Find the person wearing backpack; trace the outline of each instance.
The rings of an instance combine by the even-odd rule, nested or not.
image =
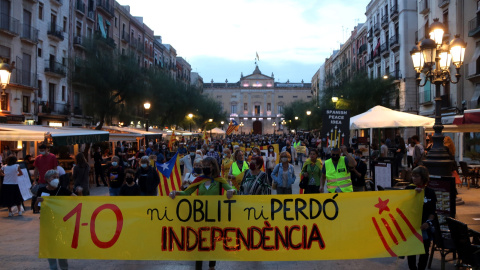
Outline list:
[[[288,152],[285,151],[280,154],[280,163],[276,165],[271,174],[271,177],[273,180],[272,186],[276,186],[277,194],[292,194],[292,185],[295,181],[296,177],[294,170],[294,166],[290,163],[291,157]]]

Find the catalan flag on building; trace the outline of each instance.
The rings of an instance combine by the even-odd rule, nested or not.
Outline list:
[[[238,131],[239,125],[235,120],[231,120],[231,121],[227,129],[226,133],[227,137],[229,135],[234,131]]]
[[[157,172],[160,178],[159,191],[160,196],[168,196],[171,191],[175,190],[180,191],[182,183],[180,167],[180,159],[177,152],[168,162],[164,163],[156,163]]]

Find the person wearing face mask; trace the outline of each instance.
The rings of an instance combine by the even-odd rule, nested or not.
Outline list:
[[[273,170],[275,167],[277,159],[277,156],[272,145],[271,145],[267,147],[266,164],[266,171],[268,180],[270,183],[274,183],[272,181],[271,174]]]
[[[49,170],[56,169],[58,165],[58,163],[57,159],[54,154],[47,152],[47,147],[44,143],[39,146],[39,155],[35,158],[34,165],[35,166],[34,177],[36,180],[38,176],[38,184],[43,184],[45,187],[46,183],[46,182],[44,178],[45,173]]]
[[[306,146],[305,141],[300,141],[300,144],[296,147],[295,148],[297,152],[297,159],[300,164],[300,168],[301,166],[303,169],[304,159],[307,155],[308,157],[308,150]]]
[[[121,187],[119,195],[122,196],[139,196],[141,195],[141,191],[139,186],[135,181],[135,172],[131,169],[127,169],[125,172],[125,184]]]
[[[297,152],[295,148],[291,146],[290,140],[289,142],[287,139],[286,144],[287,145],[283,147],[281,151],[282,152],[286,151],[287,152],[289,153],[291,157],[291,161],[290,161],[293,165],[293,161],[297,159]]]
[[[39,188],[36,194],[37,199],[34,206],[36,212],[39,212],[39,204],[45,200],[42,196],[77,196],[67,189],[59,185],[59,176],[56,170],[52,169],[47,171],[42,179],[45,179],[46,186]],[[49,258],[48,261],[50,269],[58,269],[58,266],[60,266],[60,269],[68,269],[68,263],[67,259],[61,259]]]
[[[149,165],[149,158],[145,156],[141,159],[140,163],[140,167],[137,171],[135,175],[135,179],[138,180],[138,184],[141,191],[141,195],[146,196],[157,196],[157,187],[160,182],[159,176],[155,168]]]
[[[124,170],[122,166],[120,166],[119,161],[120,161],[119,157],[115,156],[112,159],[111,165],[110,166],[107,170],[109,188],[109,192],[110,196],[118,196],[120,191],[120,189],[124,182]]]
[[[194,160],[194,162],[193,169],[191,173],[188,173],[186,174],[182,183],[182,190],[185,190],[195,179],[201,175],[202,175],[202,158],[198,158]]]
[[[271,177],[276,184],[277,185],[276,189],[278,194],[292,194],[292,189],[291,185],[295,182],[296,177],[293,164],[289,164],[290,158],[291,158],[289,153],[285,151],[280,154],[280,163],[276,165],[271,174]]]
[[[195,147],[190,147],[189,150],[189,154],[186,155],[180,159],[180,164],[183,165],[184,171],[184,176],[187,174],[192,172],[196,153],[196,151]]]
[[[99,176],[102,181],[105,187],[106,186],[107,186],[104,173],[102,166],[102,161],[103,161],[101,153],[101,148],[102,147],[98,146],[95,151],[94,156],[94,162],[95,176],[96,186],[99,187],[100,187],[99,180]]]
[[[90,167],[85,158],[83,153],[79,152],[75,157],[76,162],[76,166],[73,168],[74,190],[75,191],[77,195],[81,195],[86,196],[90,195],[89,188],[89,175]]]
[[[260,156],[254,156],[251,161],[249,165],[249,169],[245,173],[240,185],[240,195],[271,195],[271,185],[268,180],[266,173],[261,170],[264,164],[263,158]]]
[[[365,191],[365,176],[367,171],[367,167],[366,163],[361,160],[362,155],[363,155],[362,151],[357,149],[355,152],[355,160],[357,164],[354,168],[351,169],[351,174],[353,189],[354,192],[363,191]]]
[[[215,151],[215,146],[212,144],[211,144],[208,149],[208,152],[206,154],[207,157],[211,157],[215,159],[216,161],[217,159],[217,165],[220,165],[221,163],[220,155],[219,155],[217,151]]]
[[[322,170],[322,174],[320,192],[323,192],[324,187],[326,184],[327,191],[331,193],[346,192],[353,192],[353,189],[350,172],[351,168],[353,168],[357,165],[355,160],[347,151],[347,147],[343,145],[339,148],[334,148],[331,153],[331,158],[325,161],[325,165]],[[345,156],[340,156],[341,151]]]
[[[188,187],[185,191],[172,191],[169,195],[173,200],[177,196],[183,196],[190,195],[198,190],[198,196],[209,195],[223,195],[222,191],[225,190],[226,195],[227,199],[231,199],[236,192],[237,192],[235,188],[229,185],[226,180],[222,177],[220,177],[220,170],[217,161],[211,157],[207,157],[202,160],[203,174],[195,179]],[[202,269],[203,261],[196,261],[196,269]],[[209,269],[215,269],[216,263],[215,261],[209,261]]]
[[[148,144],[148,148],[145,150],[145,154],[148,156],[152,154],[154,150],[154,149],[153,145],[154,146],[153,142],[149,142]]]
[[[307,188],[306,188],[304,193],[306,194],[319,193],[321,185],[321,177],[322,163],[320,157],[319,159],[319,154],[318,150],[314,148],[310,152],[309,159],[306,160],[303,166],[301,171],[301,175],[308,180]]]
[[[228,177],[228,173],[234,161],[229,148],[224,148],[223,153],[221,165],[221,174],[226,180]]]
[[[239,179],[239,181],[236,181],[236,177],[240,175],[244,171],[248,170],[249,166],[247,162],[245,160],[245,156],[243,151],[239,149],[237,149],[234,154],[234,161],[231,166],[230,170],[228,174],[228,179],[234,184],[238,191],[239,187],[239,182],[242,179]]]

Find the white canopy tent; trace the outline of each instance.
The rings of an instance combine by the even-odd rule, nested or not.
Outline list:
[[[382,106],[375,106],[368,111],[350,118],[350,129],[384,128],[409,127],[417,127],[432,126],[436,119],[403,112],[401,112],[386,108]]]
[[[207,132],[214,134],[220,134],[222,135],[226,133],[225,131],[219,128],[214,128],[210,130]]]

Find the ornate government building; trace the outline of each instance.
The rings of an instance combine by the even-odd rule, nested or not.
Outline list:
[[[238,122],[241,126],[241,131],[247,134],[251,133],[258,134],[274,134],[274,128],[276,133],[289,132],[281,125],[284,119],[283,108],[292,102],[299,100],[310,101],[314,96],[311,88],[311,84],[302,82],[298,83],[291,83],[288,81],[284,83],[275,82],[273,72],[270,77],[262,74],[257,65],[251,75],[243,76],[242,72],[240,79],[237,83],[228,83],[228,79],[223,83],[214,83],[213,80],[208,84],[204,84],[204,93],[219,101],[229,117],[226,122],[226,126],[231,119]]]

